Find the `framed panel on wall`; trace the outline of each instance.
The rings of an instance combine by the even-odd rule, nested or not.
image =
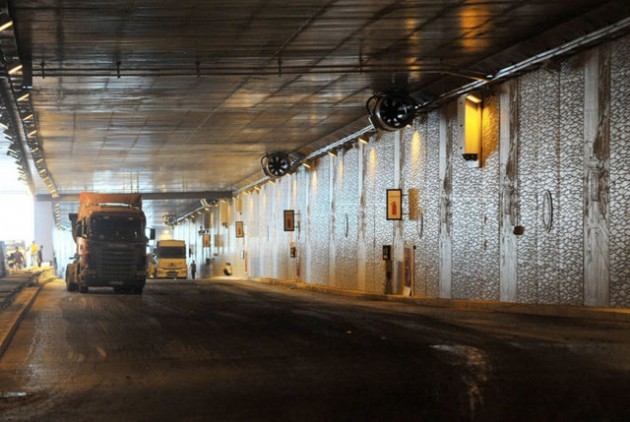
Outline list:
[[[243,221],[236,221],[235,225],[236,231],[236,237],[239,238],[243,238],[244,236],[244,234]]]
[[[402,189],[387,189],[387,220],[402,220]]]
[[[295,230],[295,217],[294,210],[284,210],[284,231],[291,231],[291,232]]]

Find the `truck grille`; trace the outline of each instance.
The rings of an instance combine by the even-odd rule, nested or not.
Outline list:
[[[123,249],[112,249],[104,248],[102,251],[102,264],[99,269],[100,277],[104,279],[115,280],[122,280],[131,278],[135,275],[136,267],[136,255],[133,250]]]

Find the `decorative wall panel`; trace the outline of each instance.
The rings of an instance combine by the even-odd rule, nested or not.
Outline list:
[[[272,219],[275,236],[275,244],[273,248],[275,255],[274,261],[276,265],[275,272],[275,277],[281,279],[291,279],[289,267],[291,262],[290,253],[290,243],[294,232],[284,232],[284,210],[291,209],[291,182],[292,176],[280,178],[277,182],[274,190],[273,215]]]
[[[368,246],[366,257],[366,291],[382,293],[392,287],[386,285],[386,274],[385,267],[382,257],[382,245],[393,245],[393,221],[386,221],[386,189],[394,188],[394,155],[393,134],[388,134],[373,142],[366,150],[366,160],[365,164],[366,174],[364,189],[366,207],[365,212],[366,219],[365,224],[366,229],[365,241]]]
[[[612,51],[611,68],[611,101],[610,158],[610,305],[614,307],[630,307],[630,157],[630,37],[625,37],[614,44]]]
[[[480,191],[482,180],[483,169],[469,166],[462,156],[462,146],[457,142],[451,142],[452,192],[451,206],[452,218],[451,228],[452,232],[452,297],[463,299],[481,297],[484,289],[482,275],[484,271],[482,258],[483,250],[483,220],[485,192]],[[456,115],[449,119],[450,131],[453,140],[460,139],[459,131],[464,129],[459,127]]]
[[[525,234],[517,237],[518,249],[518,283],[517,287],[518,301],[526,303],[535,303],[538,297],[538,239],[537,224],[538,208],[539,150],[541,146],[541,129],[539,109],[542,100],[539,88],[540,80],[540,72],[526,74],[520,79],[519,102],[519,135],[518,176],[519,218],[517,224],[525,227]]]
[[[336,177],[334,181],[335,203],[335,249],[336,263],[335,267],[336,275],[336,286],[347,289],[357,289],[357,267],[358,213],[360,201],[359,194],[359,147],[353,147],[338,156]]]
[[[426,272],[425,285],[425,294],[429,297],[439,297],[439,218],[440,188],[439,165],[440,133],[439,135],[440,112],[433,112],[427,115],[426,124],[423,130],[426,148],[426,167],[425,176],[426,180],[425,191],[421,197],[426,205],[423,210],[423,237],[422,248],[418,254],[422,262],[422,269]]]
[[[417,120],[422,122],[418,127],[414,124],[412,130],[404,130],[402,140],[401,148],[403,152],[404,162],[401,171],[401,188],[407,197],[404,209],[407,214],[406,222],[403,226],[403,241],[416,247],[414,254],[415,267],[414,282],[412,289],[412,294],[418,296],[426,296],[426,274],[424,270],[424,262],[420,253],[423,242],[422,235],[425,203],[426,175],[426,148],[423,144],[424,140],[419,130],[425,126],[426,114]]]
[[[537,239],[537,258],[538,294],[535,300],[539,303],[559,303],[559,290],[558,285],[559,269],[558,258],[559,247],[558,230],[552,225],[553,218],[549,213],[553,212],[553,199],[558,198],[560,173],[561,165],[559,159],[560,131],[559,123],[560,119],[560,72],[550,67],[537,72],[538,76],[538,138],[537,142],[539,146],[537,159],[538,167],[538,176],[534,187],[536,191],[536,202],[533,226]],[[544,221],[551,221],[551,225],[545,226]]]
[[[362,194],[362,199],[364,218],[364,225],[363,229],[364,233],[365,257],[365,291],[383,293],[383,281],[384,273],[381,267],[381,262],[374,256],[375,252],[376,217],[378,213],[376,209],[376,185],[378,176],[377,169],[377,161],[380,158],[377,154],[375,141],[364,150],[364,176]]]
[[[481,154],[480,184],[475,189],[479,201],[482,205],[481,227],[481,248],[480,257],[481,269],[479,277],[482,281],[479,300],[499,300],[499,176],[499,125],[500,121],[499,98],[496,94],[484,98],[482,120],[482,139]]]
[[[296,174],[295,187],[296,191],[295,195],[296,199],[296,224],[297,234],[296,241],[298,248],[298,253],[296,267],[296,278],[303,281],[307,279],[307,271],[310,254],[310,248],[307,239],[309,224],[308,211],[308,202],[310,195],[309,179],[310,175],[303,166]]]
[[[630,78],[630,36],[584,54],[555,63],[501,84],[483,93],[482,142],[480,168],[470,168],[463,159],[457,141],[457,121],[452,103],[418,117],[411,128],[375,135],[368,145],[351,145],[336,158],[326,156],[273,185],[268,183],[245,199],[242,219],[246,222],[246,238],[239,241],[214,218],[213,233],[223,239],[216,265],[238,256],[242,248],[249,252],[248,273],[255,277],[294,278],[298,276],[304,281],[380,293],[397,293],[397,280],[386,281],[387,268],[382,258],[382,245],[393,245],[399,262],[403,243],[415,246],[415,279],[411,294],[424,297],[451,297],[472,300],[498,300],[550,304],[590,304],[585,295],[585,273],[595,268],[584,252],[595,253],[611,266],[605,275],[610,277],[609,294],[611,307],[630,306],[630,170],[630,103],[627,82]],[[605,249],[585,238],[586,207],[600,207],[602,197],[592,193],[605,194],[607,207],[597,226],[609,229],[609,242]],[[610,126],[608,156],[596,148],[590,156],[585,130],[594,121],[600,133]],[[386,221],[386,189],[403,189],[403,221]],[[606,92],[606,77],[593,78],[585,58],[602,53],[608,58],[597,66],[609,73],[609,86]],[[296,233],[282,231],[282,210],[296,209]],[[591,183],[590,165],[584,157],[597,159],[598,183]],[[588,71],[598,90],[596,100],[586,82]],[[298,245],[298,258],[289,258],[289,245]],[[594,100],[597,104],[597,119],[588,116]],[[522,235],[513,234],[520,227],[525,227]],[[186,227],[196,231],[196,223]]]
[[[318,284],[327,284],[329,276],[330,230],[330,215],[331,211],[330,206],[330,174],[333,157],[325,156],[318,161],[317,166],[311,174],[310,181],[310,196],[309,200],[310,210],[309,214],[310,224],[309,223],[310,237],[309,246],[311,249],[311,282]]]
[[[561,64],[560,106],[559,127],[560,134],[559,153],[560,166],[558,197],[553,199],[554,211],[552,229],[557,236],[559,241],[558,260],[558,275],[559,303],[578,305],[584,304],[583,283],[583,171],[584,166],[582,141],[583,137],[584,101],[584,78],[583,59],[573,58]]]

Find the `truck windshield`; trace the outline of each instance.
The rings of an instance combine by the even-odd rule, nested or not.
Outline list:
[[[169,259],[176,258],[186,258],[186,252],[185,247],[158,247],[158,258],[165,258]]]
[[[130,217],[95,216],[92,220],[91,234],[94,238],[100,240],[141,240],[144,235],[143,221]]]

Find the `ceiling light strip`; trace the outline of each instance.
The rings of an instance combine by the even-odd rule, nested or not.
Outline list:
[[[341,139],[331,144],[317,150],[305,157],[304,161],[313,159],[317,157],[321,156],[347,143],[355,140],[366,133],[371,132],[375,130],[374,126],[370,124]]]

